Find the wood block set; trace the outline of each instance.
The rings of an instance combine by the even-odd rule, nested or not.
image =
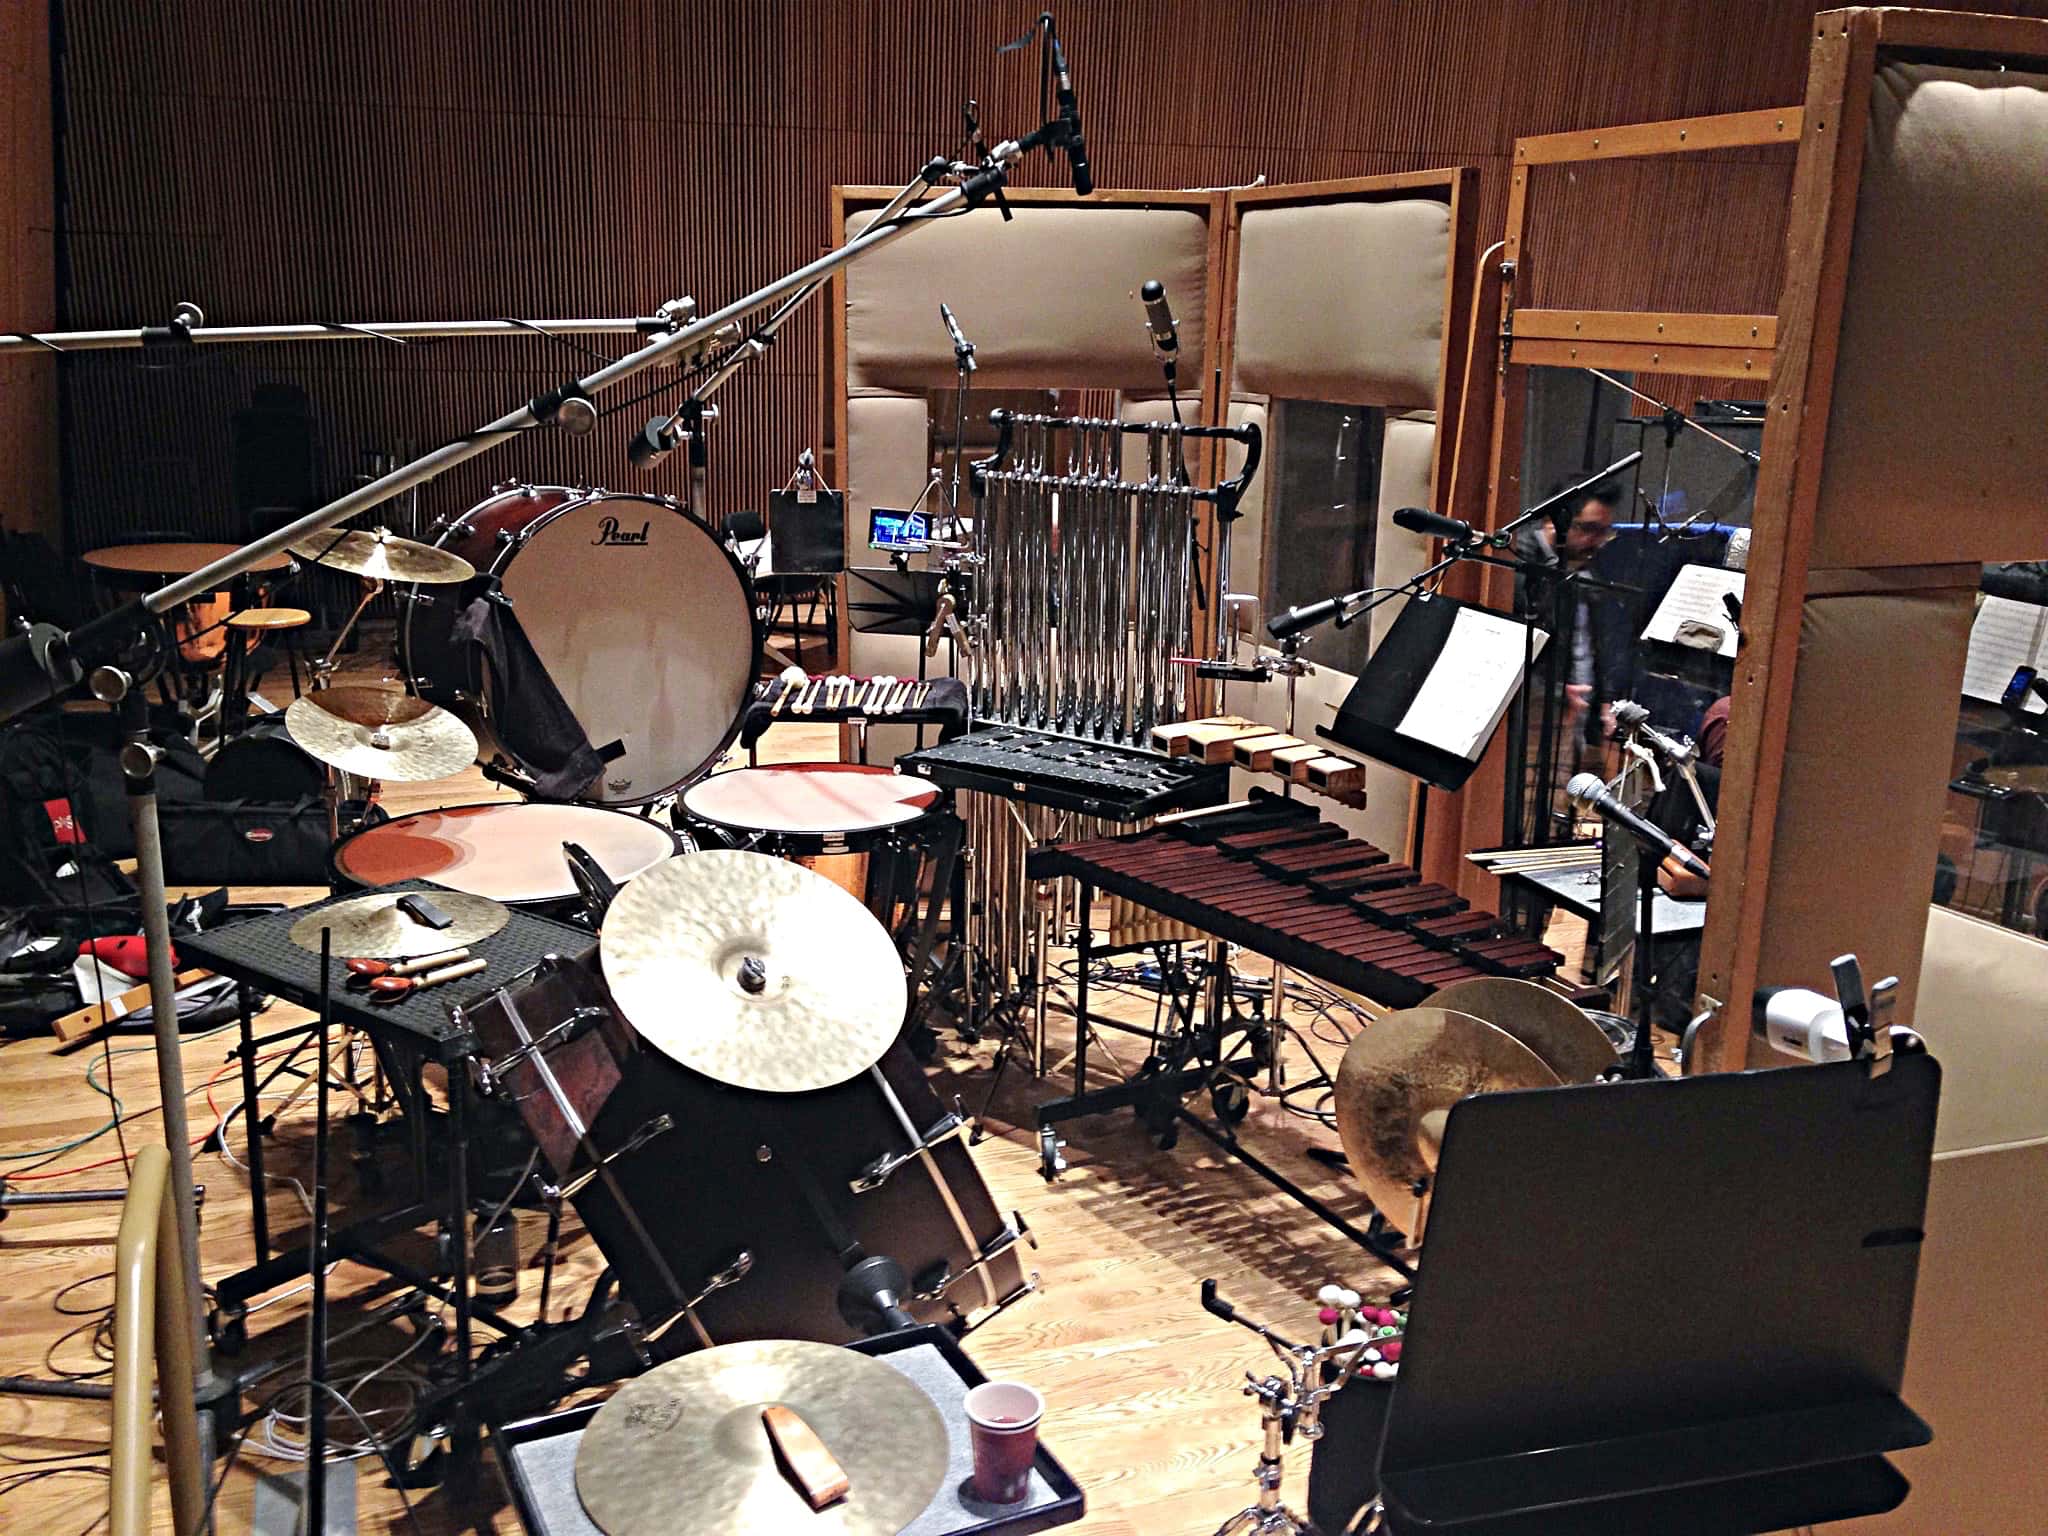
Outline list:
[[[1054,846],[1031,856],[1032,875],[1073,877],[1393,1007],[1414,1007],[1438,987],[1483,974],[1538,978],[1552,974],[1563,956],[1539,943],[1505,933],[1497,914],[1472,909],[1462,897],[1319,817],[1313,806],[1257,791],[1249,804],[1221,811],[1191,815],[1127,836]]]
[[[1219,716],[1156,727],[1152,733],[1152,745],[1172,756],[1192,756],[1209,765],[1228,764],[1253,772],[1270,772],[1288,781],[1336,796],[1354,797],[1363,794],[1366,766],[1360,761],[1243,717]]]

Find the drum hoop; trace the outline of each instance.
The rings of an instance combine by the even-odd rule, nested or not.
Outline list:
[[[345,868],[342,859],[343,851],[367,834],[427,816],[472,810],[515,811],[529,805],[586,810],[623,816],[657,831],[669,841],[672,857],[685,851],[676,830],[655,819],[610,806],[576,802],[530,801],[514,802],[475,802],[424,808],[352,832],[331,845],[327,862],[330,878],[340,889],[378,890]],[[547,907],[557,902],[573,899],[572,895],[506,902],[513,907]],[[540,969],[544,961],[513,978],[513,985]],[[406,876],[438,884],[427,876]]]
[[[865,852],[892,836],[907,835],[944,809],[943,796],[925,780],[878,766],[881,771],[919,786],[921,792],[932,796],[930,803],[912,808],[912,814],[885,822],[833,828],[771,828],[726,819],[691,805],[690,791],[710,782],[709,774],[684,787],[678,799],[681,810],[692,819],[723,831],[794,843],[817,844],[804,850],[811,855]],[[813,767],[838,771],[866,765],[827,764],[754,765],[731,772],[790,773]],[[896,801],[896,805],[909,806],[907,801]]]
[[[741,561],[710,523],[677,500],[654,493],[522,484],[493,494],[455,519],[433,542],[438,549],[459,532],[480,509],[508,495],[557,491],[568,493],[564,501],[540,514],[499,550],[481,576],[498,583],[509,564],[541,530],[565,514],[601,500],[629,500],[656,504],[698,526],[738,580],[749,622],[750,654],[747,683],[730,722],[706,758],[676,781],[631,799],[612,801],[585,799],[547,801],[531,796],[539,803],[583,804],[602,809],[642,806],[674,796],[711,773],[737,740],[753,700],[767,641],[767,629],[759,596]],[[413,664],[407,651],[415,606],[409,598],[419,592],[421,584],[411,583],[400,593],[408,614],[400,636],[407,691],[417,693]],[[484,705],[486,695],[481,677],[466,676],[462,687]],[[513,764],[524,773],[526,765],[515,759]]]

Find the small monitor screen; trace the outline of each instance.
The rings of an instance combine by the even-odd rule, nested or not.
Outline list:
[[[929,519],[925,513],[876,507],[871,510],[869,548],[877,550],[921,550],[929,536]]]

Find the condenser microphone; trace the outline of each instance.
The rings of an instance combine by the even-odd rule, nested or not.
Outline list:
[[[651,418],[643,429],[633,437],[628,447],[628,457],[633,466],[644,470],[652,467],[676,448],[682,437],[675,417],[663,415]]]
[[[1610,792],[1596,773],[1583,772],[1574,776],[1567,785],[1567,793],[1573,801],[1633,835],[1639,841],[1665,857],[1673,859],[1690,872],[1703,878],[1709,875],[1708,866],[1682,844],[1661,828],[1625,805]]]
[[[957,361],[964,370],[970,373],[976,371],[978,365],[975,358],[975,347],[964,336],[950,307],[942,301],[939,305],[939,310],[954,347]]]
[[[1161,281],[1153,279],[1142,284],[1139,295],[1146,311],[1147,323],[1155,350],[1164,361],[1174,361],[1178,353],[1177,324]]]
[[[1422,508],[1409,507],[1396,510],[1393,514],[1393,522],[1403,529],[1447,540],[1456,544],[1474,543],[1479,538],[1470,523],[1438,514]]]
[[[1076,97],[1071,82],[1065,55],[1056,33],[1049,32],[1058,114],[1064,126],[1063,147],[1070,164],[1074,191],[1081,196],[1092,194],[1094,187]]]

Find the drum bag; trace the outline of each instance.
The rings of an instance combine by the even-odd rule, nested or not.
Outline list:
[[[493,724],[505,749],[533,775],[533,792],[538,798],[566,800],[577,796],[598,777],[603,763],[530,643],[508,602],[499,601],[494,586],[473,599],[455,620],[451,635],[457,645],[481,648],[501,696],[519,698],[520,709],[497,711]]]
[[[329,822],[326,807],[312,796],[292,802],[210,801],[159,806],[159,821],[167,882],[184,885],[323,885],[328,880]]]

